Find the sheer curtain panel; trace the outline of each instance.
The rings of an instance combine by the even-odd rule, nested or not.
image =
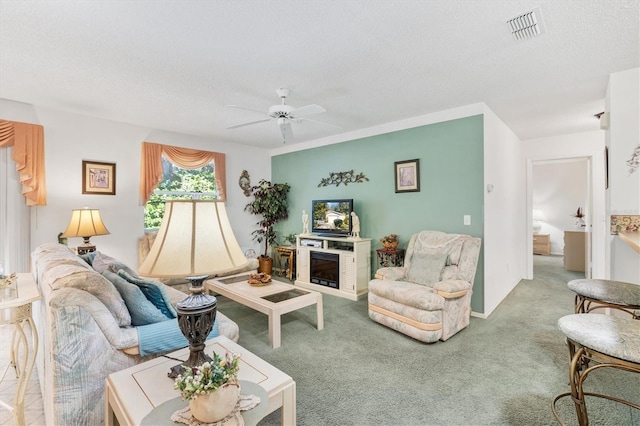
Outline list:
[[[11,158],[12,148],[8,149],[0,149],[0,258],[5,274],[9,274],[13,272],[28,272],[30,268],[29,262],[30,246],[30,207],[27,206],[21,193],[21,186],[18,174],[15,170],[15,165]]]
[[[0,119],[0,260],[6,273],[29,271],[30,237],[31,210],[28,206],[46,205],[46,194],[44,156],[44,130],[42,125],[10,121]]]

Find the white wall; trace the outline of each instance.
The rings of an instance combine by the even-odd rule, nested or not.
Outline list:
[[[610,127],[607,132],[607,145],[609,149],[609,181],[610,185],[607,195],[608,201],[608,214],[621,215],[640,215],[640,171],[630,174],[626,162],[631,156],[635,148],[640,142],[640,67],[629,70],[612,74],[608,84],[606,103],[606,109],[610,114]],[[640,256],[629,246],[618,238],[608,235],[607,246],[610,262],[610,279],[636,283],[640,284]]]
[[[529,201],[529,206],[533,207],[533,165],[536,161],[584,158],[589,161],[591,172],[591,179],[586,183],[591,190],[591,231],[592,253],[592,277],[597,278],[604,278],[606,274],[605,259],[605,238],[608,231],[605,212],[604,187],[604,131],[597,131],[580,133],[527,140],[523,141],[524,154],[527,162],[527,197]],[[527,278],[533,278],[532,247],[530,244],[528,252]],[[528,211],[528,228],[531,233],[531,211]],[[568,215],[573,210],[569,210]]]
[[[533,210],[538,209],[544,214],[545,220],[541,222],[542,227],[540,233],[550,234],[551,248],[551,254],[562,255],[564,252],[564,230],[576,230],[576,219],[571,216],[579,207],[588,215],[584,219],[588,223],[590,219],[589,214],[588,177],[588,159],[572,159],[570,160],[555,160],[548,162],[537,162],[533,164],[532,177],[533,191],[532,196]]]
[[[144,208],[138,205],[141,142],[146,141],[226,153],[227,160],[227,209],[240,246],[255,247],[250,235],[256,221],[255,217],[243,211],[248,201],[237,184],[242,169],[248,170],[252,183],[270,176],[270,156],[266,150],[193,136],[151,129],[135,125],[105,120],[22,104],[16,102],[0,99],[0,116],[4,119],[42,124],[45,132],[45,161],[47,185],[47,206],[31,207],[31,250],[41,243],[57,241],[58,233],[64,231],[70,218],[71,210],[87,206],[98,209],[111,235],[95,237],[91,240],[100,250],[133,266],[137,266],[137,239],[144,231],[143,222]],[[116,163],[116,195],[82,195],[81,160],[90,160]],[[83,240],[74,238],[69,240],[69,246],[78,246]]]
[[[525,254],[527,249],[526,228],[526,195],[523,189],[525,185],[525,164],[518,137],[486,106],[484,113],[484,177],[485,183],[484,212],[484,274],[484,316],[488,316],[519,282],[526,272],[526,259]]]

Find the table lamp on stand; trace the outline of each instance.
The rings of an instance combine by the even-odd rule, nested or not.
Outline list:
[[[181,372],[182,366],[195,367],[212,360],[204,351],[206,339],[213,327],[217,310],[217,302],[216,298],[203,292],[203,282],[210,276],[227,272],[246,265],[247,261],[233,233],[223,202],[199,200],[174,200],[166,202],[164,217],[153,245],[138,271],[141,276],[161,278],[185,277],[191,284],[189,296],[177,303],[178,325],[189,343],[190,354],[187,361],[172,368],[170,377],[177,377]]]
[[[96,251],[96,246],[90,243],[90,237],[94,236],[110,234],[102,221],[99,210],[85,208],[73,210],[71,219],[67,228],[59,237],[65,238],[74,237],[83,237],[83,244],[77,247],[77,253],[80,255]]]

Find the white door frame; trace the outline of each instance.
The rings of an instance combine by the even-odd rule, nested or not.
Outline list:
[[[527,218],[526,222],[527,260],[526,264],[527,268],[526,279],[533,279],[533,220],[532,216],[533,204],[532,198],[533,188],[533,167],[536,163],[572,160],[577,159],[587,161],[587,197],[586,216],[588,220],[585,227],[591,231],[587,233],[585,261],[585,278],[591,278],[593,271],[593,260],[592,239],[595,231],[594,222],[594,218],[597,208],[594,208],[593,182],[594,180],[592,162],[594,157],[590,156],[580,156],[578,157],[548,158],[549,159],[538,158],[534,160],[528,158],[526,163],[527,167],[526,174],[526,188]]]

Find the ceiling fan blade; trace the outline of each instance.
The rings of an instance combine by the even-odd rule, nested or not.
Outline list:
[[[324,122],[319,121],[307,118],[301,118],[298,120],[303,121],[307,121],[319,124],[326,126],[331,127],[338,129],[342,129],[342,127]]]
[[[283,140],[283,143],[285,143],[289,140],[293,140],[293,134],[290,122],[289,120],[284,120],[280,122],[280,128]]]
[[[315,104],[311,104],[303,107],[296,108],[290,111],[290,117],[295,118],[304,117],[310,115],[326,112],[326,109],[320,106]]]
[[[239,109],[246,110],[259,113],[263,115],[268,115],[263,111],[256,109],[244,106],[238,105],[224,105],[227,107]]]
[[[242,127],[259,123],[266,122],[271,120],[271,118],[266,118],[268,119],[265,119],[249,122],[227,127],[227,129],[234,129]]]

